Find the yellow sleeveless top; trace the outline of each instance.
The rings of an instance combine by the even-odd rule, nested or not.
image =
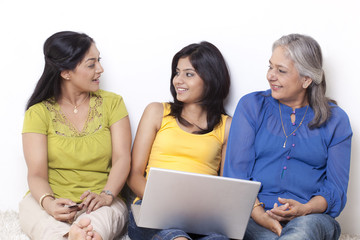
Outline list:
[[[167,116],[170,112],[170,103],[163,103],[164,109],[162,124],[154,140],[145,174],[147,175],[151,167],[167,169],[213,175],[218,175],[222,154],[222,149],[224,141],[225,127],[226,120],[228,116],[222,115],[220,123],[211,132],[204,134],[193,134],[185,131],[180,128],[176,120],[173,116]]]
[[[23,126],[23,133],[39,133],[47,136],[48,146],[48,177],[49,183],[54,193],[57,198],[67,198],[79,203],[81,194],[86,190],[90,190],[97,193],[101,192],[107,181],[111,165],[112,152],[110,126],[119,120],[128,115],[122,96],[102,90],[98,90],[97,92],[91,93],[88,118],[82,131],[78,132],[76,129],[61,111],[60,107],[53,98],[44,101],[34,105],[26,111]]]

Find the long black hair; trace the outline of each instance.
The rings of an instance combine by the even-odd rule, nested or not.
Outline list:
[[[183,125],[187,126],[192,125],[181,116],[183,106],[183,102],[178,101],[176,97],[176,90],[172,83],[177,71],[177,65],[180,58],[189,57],[190,62],[199,76],[204,82],[203,96],[199,103],[207,112],[207,129],[203,129],[194,133],[201,134],[211,132],[217,124],[219,124],[221,120],[221,114],[226,114],[224,106],[224,101],[229,92],[230,86],[230,76],[228,68],[224,58],[218,48],[209,42],[204,41],[202,42],[188,45],[182,49],[173,57],[171,69],[170,90],[174,100],[171,104],[171,111],[169,115],[176,117]]]
[[[33,105],[49,98],[54,97],[56,101],[61,93],[61,72],[65,70],[74,70],[76,67],[83,59],[90,48],[92,43],[94,43],[93,39],[86,34],[69,31],[62,31],[54,34],[45,41],[43,49],[45,60],[45,65],[44,70],[27,104],[26,109],[30,108]]]

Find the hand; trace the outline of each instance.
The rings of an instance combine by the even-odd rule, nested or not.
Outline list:
[[[280,222],[285,221],[289,221],[297,217],[306,215],[309,213],[309,209],[303,204],[297,201],[292,199],[288,199],[278,198],[278,200],[282,205],[278,206],[277,203],[274,204],[274,208],[270,210],[267,211],[267,214],[274,219]]]
[[[255,217],[253,216],[254,221],[258,224],[270,230],[279,236],[281,236],[280,235],[282,231],[282,227],[280,223],[276,220],[269,216],[266,212],[262,212]]]
[[[54,217],[56,220],[71,223],[73,222],[77,211],[82,209],[81,205],[77,208],[70,208],[64,205],[72,205],[76,204],[72,201],[68,199],[60,198],[56,199],[46,198],[43,202],[44,209],[48,212],[47,213]]]
[[[273,218],[268,215],[262,208],[258,207],[259,208],[254,208],[251,216],[256,223],[270,230],[279,236],[281,235],[282,229],[280,222]]]
[[[94,193],[89,190],[87,190],[81,195],[80,199],[83,200],[82,205],[81,203],[82,207],[87,207],[87,211],[85,212],[89,213],[98,209],[103,206],[110,206],[112,202],[112,196],[104,194],[98,194]]]

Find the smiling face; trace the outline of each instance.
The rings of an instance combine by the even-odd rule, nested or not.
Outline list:
[[[296,108],[301,107],[307,104],[306,89],[312,81],[310,78],[301,76],[295,66],[294,61],[290,57],[287,51],[284,47],[278,46],[280,47],[275,48],[269,61],[269,69],[267,74],[267,78],[271,89],[271,93],[273,98],[278,100],[282,103],[291,107]]]
[[[99,88],[99,83],[100,83],[99,79],[104,70],[103,69],[100,63],[100,54],[94,43],[92,44],[84,58],[78,65],[74,70],[68,71],[63,71],[62,76],[67,82],[68,80],[70,84],[74,89],[75,91],[86,92],[96,92]]]
[[[180,58],[177,64],[176,73],[173,79],[173,86],[175,87],[176,95],[177,100],[186,103],[197,103],[202,100],[204,87],[204,81],[200,77],[190,62],[189,57]]]

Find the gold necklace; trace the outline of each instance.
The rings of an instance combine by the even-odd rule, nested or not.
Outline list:
[[[279,109],[281,122],[283,131],[286,138],[285,143],[284,141],[283,148],[287,147],[286,146],[287,140],[289,136],[293,134],[302,124],[307,112],[309,105],[307,105],[307,107],[303,117],[297,128],[288,135],[286,133],[283,122],[282,117],[281,109],[280,105],[280,101],[279,104]]]
[[[74,105],[64,97],[63,96],[63,100],[69,104],[74,106],[74,110],[73,111],[76,115],[78,113],[78,109],[77,108],[86,101],[90,94],[88,94],[86,98],[79,104],[78,105]]]

